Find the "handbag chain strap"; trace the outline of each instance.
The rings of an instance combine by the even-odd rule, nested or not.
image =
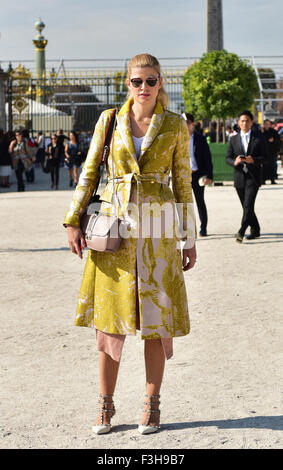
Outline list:
[[[121,210],[121,204],[116,192],[114,178],[115,180],[114,159],[114,132],[116,127],[117,121],[117,109],[115,109],[112,114],[106,132],[103,148],[99,165],[99,175],[95,190],[93,193],[93,197],[96,194],[100,183],[100,179],[102,175],[104,167],[106,164],[108,156],[109,155],[111,146],[112,146],[112,180],[113,188],[114,204],[115,214],[117,218],[118,216],[116,208],[116,199],[118,202],[119,207]],[[124,214],[123,216],[124,220],[125,218]]]
[[[117,121],[117,117],[115,112],[115,118],[113,130],[112,147],[112,182],[113,188],[114,206],[115,216],[118,217],[116,202],[117,200],[120,210],[121,210],[121,206],[120,201],[115,188],[115,178],[114,159],[114,132],[116,127]],[[125,217],[123,213],[121,212],[121,214],[125,222]]]
[[[106,131],[105,138],[101,155],[99,166],[99,176],[97,182],[96,187],[93,193],[94,196],[96,194],[100,183],[100,179],[102,175],[104,167],[106,164],[110,149],[111,142],[114,131],[116,124],[116,118],[117,110],[115,109],[112,114]]]

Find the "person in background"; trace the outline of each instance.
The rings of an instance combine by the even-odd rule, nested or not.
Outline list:
[[[226,139],[228,142],[233,135],[233,130],[231,125],[227,125],[226,128],[225,135],[226,133]]]
[[[64,133],[62,129],[59,129],[56,134],[57,136],[57,143],[59,151],[60,168],[64,166],[65,154],[65,140],[68,140],[68,138]]]
[[[72,130],[69,135],[69,142],[65,146],[65,161],[68,168],[69,178],[69,186],[72,187],[74,182],[75,187],[78,182],[78,169],[81,164],[80,154],[81,156],[77,134]]]
[[[280,146],[279,153],[278,151],[281,161],[281,166],[283,169],[283,127],[282,127],[278,130],[278,134],[280,138]]]
[[[239,133],[239,129],[238,124],[234,124],[233,127],[233,129],[232,136],[237,135]]]
[[[24,138],[23,131],[17,130],[15,132],[15,139],[10,143],[9,148],[9,153],[11,154],[13,167],[14,167],[18,185],[18,191],[25,191],[25,186],[23,178],[23,174],[25,170],[25,168],[29,168],[32,162],[29,157],[27,150],[27,144]]]
[[[195,131],[194,115],[188,113],[183,113],[182,115],[186,122],[190,139],[190,158],[192,174],[192,187],[198,210],[200,221],[201,222],[199,235],[203,237],[207,236],[207,223],[208,221],[207,210],[204,198],[204,192],[205,186],[211,184],[213,180],[213,170],[211,153],[206,138]]]
[[[246,238],[250,240],[260,237],[260,226],[254,208],[256,198],[261,182],[261,166],[265,156],[265,148],[264,141],[260,133],[251,131],[253,123],[253,116],[250,111],[246,110],[239,115],[238,122],[240,133],[232,137],[229,142],[226,158],[226,162],[234,168],[234,185],[243,208],[243,213],[240,230],[235,235],[236,241],[242,243],[246,230],[250,226],[251,232]]]
[[[48,146],[47,151],[50,156],[52,163],[50,175],[51,177],[51,189],[55,187],[57,191],[59,188],[59,178],[60,162],[59,153],[58,142],[58,138],[56,134],[52,134],[51,138],[51,142]]]
[[[214,121],[213,120],[210,124],[208,134],[207,132],[207,137],[208,135],[210,139],[210,143],[215,143],[216,141],[216,133],[217,123]]]
[[[10,186],[10,184],[9,179],[12,173],[12,161],[11,156],[9,152],[9,135],[6,133],[1,129],[0,130],[0,186],[6,188]]]
[[[264,119],[263,135],[266,146],[266,159],[263,166],[263,179],[262,184],[265,184],[266,180],[270,179],[271,184],[276,184],[277,172],[277,163],[278,155],[280,148],[280,137],[277,131],[272,128],[272,122],[268,119]]]
[[[26,181],[29,183],[34,183],[35,177],[34,167],[34,163],[36,159],[36,154],[38,146],[34,139],[29,136],[29,131],[25,128],[22,132],[24,138],[26,143],[26,148],[29,159],[25,161],[25,169]]]
[[[38,147],[36,154],[36,160],[35,165],[38,167],[42,166],[44,160],[45,152],[45,136],[42,131],[39,131],[38,136],[36,140]]]
[[[195,130],[198,134],[203,135],[203,128],[201,122],[200,123],[199,121],[195,123]]]

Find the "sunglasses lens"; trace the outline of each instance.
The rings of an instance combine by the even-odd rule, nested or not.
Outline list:
[[[143,82],[143,80],[139,78],[134,78],[130,80],[133,86],[137,88],[141,86]],[[146,84],[151,87],[154,87],[156,84],[158,80],[157,78],[150,78],[146,79]]]
[[[153,87],[155,86],[158,80],[159,79],[147,79],[146,82],[148,86]]]
[[[141,79],[137,78],[136,79],[132,79],[130,80],[133,86],[137,88],[141,86],[143,82]]]

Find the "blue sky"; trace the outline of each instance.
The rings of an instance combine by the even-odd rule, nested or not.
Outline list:
[[[149,52],[159,57],[201,56],[206,50],[206,0],[141,0],[137,2],[133,0],[44,0],[12,0],[1,7],[0,28],[0,60],[29,60],[34,58],[34,50],[32,40],[35,36],[34,24],[40,15],[46,26],[44,34],[48,41],[46,52],[47,59],[69,59],[82,58],[86,59],[130,57],[140,52]],[[283,0],[223,0],[224,32],[224,46],[228,51],[243,55],[283,55],[282,38]]]

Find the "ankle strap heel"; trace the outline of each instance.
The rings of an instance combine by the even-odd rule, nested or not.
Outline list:
[[[158,414],[160,418],[160,412],[159,408],[160,402],[159,397],[160,399],[160,395],[150,395],[146,394],[146,398],[149,399],[143,403],[146,405],[145,410],[143,411],[147,413],[147,417],[145,425],[139,425],[138,430],[141,434],[146,434],[153,433],[159,430],[160,429],[160,425],[151,425],[149,424],[152,412],[153,413],[158,413]],[[157,409],[153,408],[154,405],[157,405]],[[153,399],[157,399],[158,400],[153,400]]]
[[[97,434],[104,434],[110,432],[111,428],[111,424],[103,424],[103,420],[105,412],[106,413],[111,413],[111,415],[110,419],[114,416],[116,412],[113,400],[109,401],[111,397],[112,400],[113,395],[104,395],[100,394],[98,404],[99,402],[100,408],[100,425],[96,425],[92,426],[92,430]],[[108,405],[113,405],[110,409]]]

